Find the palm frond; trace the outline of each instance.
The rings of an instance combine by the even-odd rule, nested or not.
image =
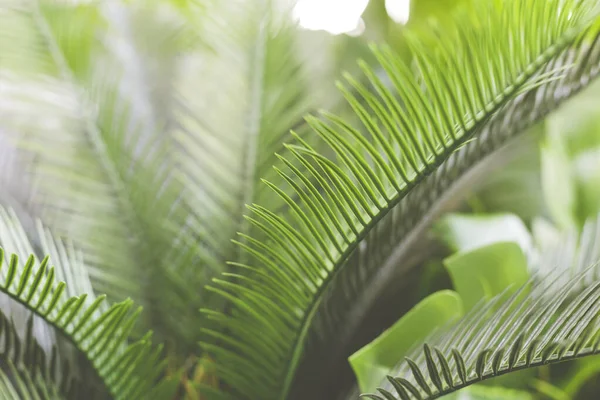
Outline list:
[[[127,86],[134,71],[124,69],[120,57],[111,46],[111,39],[123,37],[125,29],[114,29],[99,3],[72,5],[48,0],[42,1],[29,0],[24,2],[8,2],[2,13],[3,20],[18,19],[12,27],[24,37],[19,48],[8,47],[9,53],[39,67],[35,73],[27,74],[12,68],[4,75],[6,118],[2,123],[11,125],[15,140],[22,151],[35,157],[26,167],[41,192],[40,217],[57,233],[72,240],[84,256],[95,289],[108,294],[112,300],[131,296],[149,308],[144,325],[154,327],[162,334],[178,325],[164,322],[175,307],[179,314],[197,317],[197,308],[180,299],[192,298],[198,280],[187,281],[172,270],[174,240],[185,221],[178,208],[179,186],[171,176],[169,136],[163,135],[168,116],[149,111],[144,107],[159,108],[160,104],[153,103],[145,97],[155,94],[140,93],[138,89],[144,84]],[[170,296],[158,300],[156,287],[169,287]],[[195,340],[176,335],[175,342],[192,347]],[[157,50],[168,48],[177,35],[173,32]],[[11,34],[1,22],[0,36]],[[171,61],[177,52],[177,46],[170,48]],[[148,113],[157,118],[153,122],[145,117]],[[124,63],[129,68],[138,64]]]
[[[588,242],[584,237],[590,233],[584,233],[576,257],[563,258],[560,265],[549,274],[536,274],[532,280],[509,298],[502,295],[475,308],[470,314],[451,326],[440,330],[427,339],[393,370],[376,394],[363,395],[378,400],[403,399],[435,399],[480,381],[519,370],[575,359],[600,353],[600,322],[598,315],[600,304],[599,262],[597,257],[592,264],[583,264],[591,253],[598,254],[598,242]],[[588,222],[588,227],[598,228],[598,221]]]
[[[0,208],[0,292],[7,296],[3,300],[2,315],[6,320],[10,317],[13,322],[5,325],[10,335],[18,335],[33,347],[29,350],[16,350],[15,357],[20,356],[20,352],[42,358],[27,361],[33,365],[58,362],[52,359],[61,356],[66,363],[61,368],[53,367],[54,380],[58,383],[62,393],[71,393],[65,385],[75,380],[90,393],[98,392],[124,399],[145,398],[155,389],[156,380],[165,371],[165,364],[159,361],[161,347],[152,346],[150,333],[128,346],[128,338],[142,309],[134,309],[132,300],[128,300],[109,306],[105,301],[106,296],[94,296],[89,279],[86,274],[86,267],[76,255],[73,249],[54,239],[47,229],[39,226],[39,249],[35,250],[16,219]],[[48,256],[39,261],[32,255],[40,251],[51,253],[62,266],[56,268],[51,265]],[[12,248],[21,255],[30,254],[23,264],[17,254],[5,254],[3,248]],[[17,339],[7,338],[5,343],[9,345]],[[69,394],[70,398],[82,398]],[[56,349],[66,345],[67,349]]]
[[[334,60],[324,60],[333,39],[324,44],[319,42],[320,38],[300,32],[292,21],[289,2],[258,1],[252,2],[234,0],[226,2],[210,2],[198,24],[210,50],[191,52],[182,56],[177,73],[173,110],[175,123],[172,132],[178,145],[173,157],[179,161],[175,169],[184,188],[183,203],[189,213],[184,227],[179,234],[179,246],[172,252],[175,272],[191,282],[200,274],[188,265],[203,265],[202,277],[208,280],[227,269],[226,261],[243,262],[247,255],[231,242],[238,231],[247,236],[254,227],[243,218],[245,205],[255,202],[270,202],[273,207],[287,206],[283,199],[271,196],[271,191],[261,183],[260,178],[268,174],[274,179],[282,180],[270,167],[276,160],[275,151],[281,150],[284,139],[290,136],[289,130],[300,122],[304,114],[317,106],[327,106],[335,102],[327,96],[334,88],[325,84],[334,72]],[[223,298],[203,289],[189,297],[197,299],[196,309],[210,304],[217,310]],[[208,322],[198,320],[182,329],[197,335]],[[180,326],[178,314],[171,313],[173,326]],[[204,285],[204,281],[192,287],[195,292]],[[311,55],[307,54],[306,47],[310,47]]]
[[[519,0],[501,5],[497,2],[478,2],[473,13],[460,9],[454,16],[454,23],[440,31],[432,26],[438,47],[409,33],[407,37],[418,63],[417,75],[385,45],[372,50],[394,86],[388,90],[368,66],[362,65],[370,90],[349,75],[340,87],[362,122],[356,127],[327,112],[322,118],[308,117],[309,123],[329,150],[325,153],[298,137],[296,143],[288,146],[291,157],[283,158],[276,169],[288,186],[265,182],[288,204],[290,212],[276,215],[269,206],[254,204],[247,218],[259,234],[254,237],[244,236],[242,246],[249,253],[249,261],[222,279],[216,279],[212,290],[235,304],[230,316],[208,309],[207,313],[223,330],[206,330],[221,346],[209,341],[203,346],[217,356],[220,378],[242,398],[270,399],[307,395],[335,360],[348,356],[351,337],[386,285],[394,285],[410,265],[398,266],[406,251],[452,194],[474,179],[474,169],[486,156],[545,115],[596,75],[598,59],[596,12],[590,3],[577,1],[547,1]],[[368,105],[363,107],[347,87],[353,87]],[[289,194],[296,191],[300,200],[295,202]],[[323,348],[332,356],[323,362]]]
[[[176,110],[179,127],[175,134],[183,154],[178,170],[187,192],[186,201],[190,209],[189,234],[198,236],[200,243],[198,253],[206,267],[221,273],[225,261],[237,261],[238,249],[230,243],[237,231],[248,234],[251,226],[242,217],[245,205],[257,201],[266,201],[272,193],[260,183],[260,177],[271,172],[270,167],[276,159],[273,152],[280,149],[283,138],[289,135],[289,131],[312,106],[324,105],[321,75],[327,75],[330,71],[309,74],[309,66],[299,50],[309,42],[315,45],[315,40],[301,35],[292,22],[287,2],[260,1],[251,3],[244,1],[212,2],[208,7],[203,25],[204,37],[215,37],[207,42],[211,51],[188,55],[182,63],[177,89],[178,96]],[[319,52],[319,46],[312,46],[312,52]]]

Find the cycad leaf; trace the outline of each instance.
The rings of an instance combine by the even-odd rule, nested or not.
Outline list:
[[[176,85],[177,94],[175,139],[180,147],[177,172],[187,190],[184,199],[189,208],[187,235],[197,236],[200,243],[197,253],[205,267],[213,271],[222,272],[226,261],[239,262],[247,254],[231,243],[237,232],[248,235],[253,227],[243,216],[246,205],[256,202],[267,203],[274,208],[286,204],[281,198],[274,196],[267,186],[262,184],[260,178],[268,176],[280,182],[282,178],[270,168],[277,160],[274,153],[282,149],[283,140],[290,137],[289,130],[300,123],[304,114],[318,106],[328,106],[327,89],[323,78],[332,74],[327,69],[331,62],[323,59],[327,54],[317,39],[299,31],[292,21],[290,1],[275,2],[268,0],[247,1],[234,0],[209,4],[201,28],[212,51],[186,55]],[[311,54],[302,54],[303,47],[309,47]],[[312,64],[325,71],[318,71]]]
[[[2,372],[0,372],[0,397],[9,400],[62,400],[66,398],[60,394],[56,386],[44,381],[40,375],[32,374],[24,368],[17,368],[9,358],[6,362],[8,367]]]
[[[347,356],[354,332],[386,285],[396,284],[409,265],[396,268],[413,240],[443,206],[442,200],[473,178],[472,167],[515,135],[534,123],[597,74],[597,27],[593,24],[596,13],[588,2],[519,0],[501,5],[497,2],[478,2],[473,13],[458,11],[453,24],[435,37],[442,43],[437,46],[408,35],[419,65],[418,77],[386,46],[373,50],[394,86],[388,90],[368,67],[362,66],[366,77],[371,81],[372,93],[350,76],[347,81],[368,104],[364,108],[348,90],[344,90],[363,126],[352,126],[330,114],[307,120],[330,151],[320,152],[300,139],[289,147],[291,163],[306,168],[296,182],[306,182],[301,176],[314,178],[314,187],[307,183],[298,183],[299,202],[288,196],[289,187],[270,185],[290,206],[290,212],[281,216],[258,204],[251,206],[252,215],[248,217],[261,236],[245,243],[252,257],[239,275],[217,280],[214,290],[235,304],[230,314],[208,313],[227,333],[209,331],[222,346],[207,342],[204,347],[216,354],[222,380],[241,397],[268,399],[315,395],[311,392],[332,368],[332,363]],[[282,172],[294,178],[294,169],[280,168]],[[327,349],[332,358],[323,361],[323,349]],[[305,366],[296,376],[301,360]]]
[[[25,274],[26,268],[20,265],[17,256],[11,255],[8,267],[7,279],[18,277],[13,283],[0,289],[55,329],[57,333],[64,336],[74,346],[83,353],[102,381],[105,390],[116,398],[130,399],[135,398],[144,399],[154,387],[154,381],[164,369],[164,364],[157,362],[160,355],[160,348],[153,349],[148,335],[132,345],[127,346],[127,339],[140,312],[132,309],[133,303],[129,300],[114,305],[101,314],[97,312],[105,296],[98,297],[92,304],[84,306],[86,295],[68,298],[65,294],[65,284],[54,282],[54,268],[47,269],[47,258],[38,266],[30,259],[27,265],[31,265],[34,274]],[[27,287],[26,292],[19,294],[19,287]]]
[[[574,359],[599,353],[600,324],[597,317],[600,306],[600,284],[596,281],[584,283],[591,272],[589,268],[579,273],[566,286],[556,279],[555,275],[544,278],[534,283],[530,293],[524,296],[524,291],[529,285],[524,286],[507,301],[502,302],[503,295],[480,306],[452,327],[442,330],[425,341],[425,349],[435,349],[438,357],[435,368],[429,368],[426,353],[431,350],[423,351],[419,349],[411,354],[411,363],[403,362],[388,376],[389,383],[381,388],[393,391],[394,384],[401,382],[402,386],[416,388],[422,399],[433,399],[480,381],[517,370]],[[434,383],[442,379],[441,365],[451,368],[443,375],[448,378],[441,387]],[[405,399],[399,392],[392,398]],[[458,366],[464,366],[464,371],[459,370]],[[376,396],[377,400],[386,396]],[[490,312],[494,307],[498,311]]]
[[[156,388],[156,380],[165,371],[165,365],[159,360],[161,348],[152,346],[150,333],[129,346],[128,339],[141,310],[135,310],[131,299],[110,306],[105,303],[105,296],[94,297],[85,266],[72,249],[52,237],[49,231],[39,226],[39,251],[49,252],[62,265],[55,267],[51,265],[48,256],[41,261],[36,260],[33,247],[14,215],[9,215],[0,207],[0,291],[9,298],[3,298],[2,314],[9,337],[7,344],[21,339],[28,346],[34,346],[29,350],[25,349],[20,352],[33,357],[40,357],[40,367],[46,368],[46,360],[50,364],[57,353],[66,363],[52,373],[52,378],[59,384],[62,393],[70,393],[71,381],[85,382],[79,390],[86,389],[91,393],[125,399],[146,399]],[[5,254],[3,248],[13,248],[21,255],[29,255],[26,262],[20,262],[17,254]],[[18,354],[14,352],[15,362],[19,361]],[[15,303],[22,308],[12,308]],[[11,325],[8,321],[8,316],[13,320]],[[67,350],[61,346],[67,343]],[[49,330],[54,336],[48,337]]]
[[[10,127],[11,137],[32,160],[25,165],[40,192],[36,199],[40,206],[40,216],[53,231],[71,240],[84,256],[95,289],[108,294],[111,299],[122,299],[129,296],[149,307],[144,326],[152,326],[163,336],[173,333],[173,342],[182,347],[195,347],[196,335],[172,322],[173,308],[182,320],[198,320],[197,306],[189,303],[204,277],[200,273],[181,276],[173,266],[177,261],[191,271],[195,265],[184,251],[174,251],[185,217],[178,205],[179,188],[170,173],[169,137],[162,134],[168,117],[147,108],[161,108],[140,93],[139,86],[151,91],[153,87],[136,83],[130,70],[140,63],[124,63],[110,46],[113,40],[122,39],[122,44],[132,44],[119,36],[119,29],[108,29],[111,8],[110,4],[69,4],[47,0],[11,1],[1,4],[0,36],[9,44],[1,52],[38,68],[31,74],[4,64],[3,87],[1,107],[6,107],[2,123]],[[167,35],[163,44],[154,39],[156,53],[170,46],[172,37]],[[173,46],[165,59],[165,63],[174,58],[177,48]],[[24,32],[15,39],[19,47],[10,42],[10,35]],[[163,288],[170,294],[158,300]]]

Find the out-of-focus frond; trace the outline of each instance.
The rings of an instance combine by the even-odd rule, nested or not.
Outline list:
[[[17,368],[9,358],[6,362],[6,367],[0,374],[0,397],[7,400],[62,400],[66,398],[60,394],[56,386],[43,380],[40,375],[32,374],[24,368]]]
[[[260,178],[272,173],[270,167],[276,160],[274,153],[281,149],[284,138],[289,137],[289,130],[302,121],[303,115],[312,108],[327,105],[326,90],[323,86],[323,76],[331,76],[331,70],[323,70],[330,64],[325,60],[319,59],[320,66],[313,68],[308,60],[306,47],[311,43],[314,56],[321,53],[316,37],[297,30],[291,19],[290,8],[282,2],[264,1],[252,2],[240,1],[214,2],[207,12],[208,20],[204,27],[212,53],[194,54],[184,60],[178,88],[178,129],[176,136],[185,155],[180,162],[181,177],[190,193],[186,200],[192,212],[189,222],[191,232],[198,232],[201,245],[199,253],[205,265],[217,271],[222,270],[224,261],[239,262],[237,248],[231,246],[230,241],[238,231],[247,234],[250,226],[242,217],[246,204],[273,198],[269,190],[260,184]]]
[[[146,325],[154,326],[161,333],[175,325],[164,322],[165,311],[179,308],[181,317],[190,306],[181,309],[182,299],[191,298],[196,288],[172,271],[172,247],[184,219],[178,211],[178,193],[169,166],[169,137],[164,135],[169,116],[158,112],[162,105],[152,101],[163,97],[160,90],[132,77],[156,83],[155,76],[145,76],[137,69],[143,60],[124,60],[117,43],[137,45],[127,38],[130,14],[119,14],[119,4],[107,3],[105,10],[95,3],[75,5],[52,1],[29,1],[4,3],[0,17],[4,21],[19,20],[12,27],[24,37],[17,35],[7,53],[36,67],[37,73],[25,74],[16,67],[3,70],[0,112],[4,117],[0,124],[8,126],[21,150],[34,157],[26,166],[41,194],[40,216],[56,233],[68,238],[82,251],[95,289],[107,293],[113,300],[130,296],[148,306]],[[168,66],[177,53],[177,47],[170,47],[177,36],[177,26],[155,50],[169,52],[159,67],[158,75],[169,75]],[[0,21],[0,38],[13,34]],[[154,306],[164,291],[172,294],[161,298],[161,308]],[[175,342],[190,346],[190,340],[175,338]],[[169,303],[169,299],[179,300],[177,304]],[[114,19],[107,20],[104,11]],[[110,14],[112,4],[117,11]]]

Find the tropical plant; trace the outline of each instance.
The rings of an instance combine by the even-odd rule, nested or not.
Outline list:
[[[388,43],[366,45],[362,39],[300,30],[292,20],[292,0],[219,0],[121,1],[0,0],[0,259],[1,390],[3,398],[242,399],[356,398],[362,390],[374,399],[434,399],[507,372],[549,394],[550,383],[519,371],[599,353],[597,225],[582,220],[598,211],[577,214],[578,223],[557,225],[576,230],[561,258],[547,246],[523,252],[510,232],[516,220],[499,228],[492,219],[475,228],[446,228],[445,235],[430,235],[432,225],[446,212],[460,208],[473,190],[483,203],[517,177],[488,181],[488,174],[511,161],[515,147],[528,156],[522,135],[531,136],[548,115],[590,83],[599,71],[600,10],[595,0],[495,0],[452,2],[452,10],[424,12]],[[427,264],[440,274],[435,258],[449,255],[444,242],[458,253],[446,261],[455,292],[434,293],[414,308],[419,296],[436,292],[423,273]],[[494,379],[494,387],[475,385],[467,393],[473,398],[529,398],[528,389]],[[441,300],[460,307],[426,321],[421,311]],[[376,356],[357,367],[355,354],[383,354],[386,362]],[[411,323],[419,325],[419,335],[404,332]],[[534,219],[537,205],[521,215]],[[494,205],[516,202],[510,196]],[[499,229],[507,235],[488,239]],[[594,203],[593,191],[582,202]],[[383,336],[361,350],[387,328]]]

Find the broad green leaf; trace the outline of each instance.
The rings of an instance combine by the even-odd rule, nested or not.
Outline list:
[[[349,359],[351,365],[356,375],[361,391],[367,391],[374,390],[390,371],[416,343],[425,338],[436,329],[463,315],[463,307],[461,299],[456,292],[447,290],[435,293],[424,299],[393,325],[376,339],[352,355]]]
[[[566,150],[555,141],[548,141],[542,145],[541,152],[542,174],[542,184],[548,208],[555,222],[562,228],[568,228],[575,225],[574,213],[575,203],[575,190],[569,166],[569,162]]]
[[[505,291],[506,288],[512,285],[515,289],[526,283],[529,278],[527,263],[527,259],[520,246],[513,242],[499,242],[467,252],[458,253],[446,259],[444,263],[450,274],[455,289],[461,297],[466,310],[470,310],[483,299],[489,299]]]
[[[455,252],[461,252],[468,251],[497,242],[504,241],[513,241],[519,244],[524,252],[529,252],[532,247],[532,239],[526,227],[520,218],[511,214],[483,215],[452,214],[443,218],[436,226],[434,230],[438,237]]]
[[[573,175],[575,183],[576,206],[575,213],[578,222],[582,223],[588,218],[597,214],[600,209],[600,185],[597,183],[600,182],[600,147],[588,149],[588,150],[578,155],[576,159],[572,162]],[[595,136],[599,136],[600,130],[596,134]]]

